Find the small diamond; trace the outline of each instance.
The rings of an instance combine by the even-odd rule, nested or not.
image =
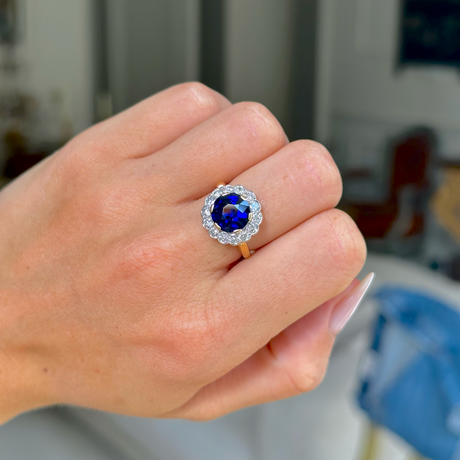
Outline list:
[[[210,208],[208,206],[204,206],[201,212],[201,214],[204,220],[205,219],[211,216]]]
[[[213,207],[212,206],[216,200],[217,199],[223,194],[223,191],[221,190],[223,187],[220,188],[215,190],[207,197],[205,201],[205,205],[209,207]]]
[[[235,246],[239,244],[239,241],[237,235],[233,234],[232,234],[230,235],[229,236],[229,242],[230,244]]]
[[[242,233],[240,237],[240,243],[249,241],[252,235],[245,229]]]
[[[252,203],[251,203],[250,207],[252,212],[255,212],[260,211],[261,207],[260,202],[257,201],[257,200]]]
[[[212,238],[217,238],[220,232],[214,225],[213,228],[209,229],[209,233]]]
[[[263,219],[262,214],[260,212],[256,212],[252,214],[251,222],[259,226]]]
[[[216,227],[215,226],[213,220],[210,218],[203,221],[203,226],[208,230],[209,230]]]
[[[245,231],[240,231],[242,232],[238,232],[231,235],[232,237],[232,241],[234,240],[236,244],[239,244],[245,240],[246,236],[244,232]]]
[[[246,191],[244,187],[240,185],[236,185],[238,186],[235,186],[235,192],[240,195],[241,195]]]
[[[256,234],[259,230],[259,229],[258,225],[252,222],[250,222],[247,226],[245,230],[246,230],[248,234],[252,235]]]
[[[217,238],[219,242],[223,244],[227,244],[229,241],[229,235],[223,232],[220,232]]]
[[[256,199],[256,198],[255,194],[249,191],[245,191],[243,194],[243,198],[244,198],[250,203],[254,202]]]
[[[228,194],[233,193],[235,191],[233,186],[229,185],[222,187],[223,193]]]

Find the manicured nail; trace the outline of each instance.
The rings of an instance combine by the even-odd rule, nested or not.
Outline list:
[[[353,289],[350,293],[335,306],[332,312],[329,325],[330,332],[334,335],[337,335],[345,326],[358,308],[361,302],[369,288],[374,278],[374,273],[370,273],[362,280],[360,284]]]

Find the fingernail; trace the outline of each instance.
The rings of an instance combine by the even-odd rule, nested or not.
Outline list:
[[[370,273],[363,279],[361,283],[357,286],[343,299],[334,307],[330,318],[329,327],[331,334],[336,335],[343,329],[357,309],[369,288],[374,278],[374,273]]]

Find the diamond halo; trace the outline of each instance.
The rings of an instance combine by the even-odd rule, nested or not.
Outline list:
[[[203,223],[203,227],[208,231],[210,236],[223,244],[229,244],[235,246],[248,241],[259,231],[259,227],[263,219],[260,202],[257,199],[255,194],[240,185],[233,186],[231,185],[221,185],[206,197],[204,205],[201,212]],[[234,199],[234,195],[238,196],[238,202],[243,206],[249,205],[249,212],[247,220],[243,228],[239,228],[231,232],[222,230],[220,226],[214,222],[212,215],[215,203],[222,197],[230,198],[230,194]]]

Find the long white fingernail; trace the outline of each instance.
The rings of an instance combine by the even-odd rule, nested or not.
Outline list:
[[[361,283],[357,286],[343,299],[334,307],[330,318],[329,327],[331,334],[336,335],[343,329],[358,308],[361,302],[369,288],[374,278],[374,273],[370,273],[363,279]]]

